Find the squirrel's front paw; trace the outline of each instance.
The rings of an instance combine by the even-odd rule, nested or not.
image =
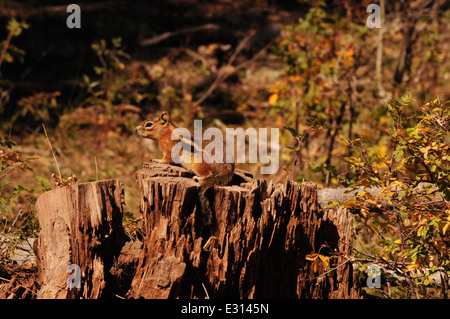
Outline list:
[[[151,162],[157,163],[168,164],[168,162],[163,160],[164,159],[150,159],[150,163]]]

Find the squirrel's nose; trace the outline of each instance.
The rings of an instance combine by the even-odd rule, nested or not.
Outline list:
[[[137,131],[142,129],[142,127],[140,125],[135,128],[135,132],[137,132]]]

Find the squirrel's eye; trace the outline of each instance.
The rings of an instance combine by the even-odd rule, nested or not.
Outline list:
[[[150,121],[146,123],[145,126],[147,128],[149,128],[153,126],[153,123]]]

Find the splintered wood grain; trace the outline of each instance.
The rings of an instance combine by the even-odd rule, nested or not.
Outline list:
[[[242,172],[236,173],[231,186],[216,187],[209,198],[213,211],[212,226],[207,228],[202,225],[197,183],[191,178],[191,174],[183,168],[159,163],[149,163],[135,174],[141,190],[141,211],[144,220],[143,233],[143,245],[135,275],[127,295],[136,298],[339,298],[360,298],[359,287],[352,271],[351,263],[345,259],[349,256],[352,239],[352,216],[342,208],[322,210],[317,201],[317,186],[312,183],[298,183],[291,181],[281,184],[257,180]],[[314,269],[306,258],[306,254],[317,253],[324,244],[334,250],[327,253],[337,255],[337,264],[343,264],[334,270],[322,265]]]
[[[123,185],[117,179],[72,185],[64,187],[58,187],[39,196],[36,205],[37,216],[40,226],[40,232],[37,247],[41,288],[38,293],[38,298],[100,298],[103,294],[106,283],[105,276],[112,264],[114,258],[123,243],[122,211],[123,193]],[[67,282],[69,276],[68,267],[71,263],[80,267],[80,277],[81,289],[69,289]]]

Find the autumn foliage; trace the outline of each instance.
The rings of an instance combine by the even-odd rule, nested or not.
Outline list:
[[[348,207],[355,215],[355,240],[352,259],[363,280],[369,276],[370,264],[382,267],[382,288],[366,289],[369,294],[387,298],[448,298],[450,267],[450,176],[449,59],[450,9],[444,1],[383,1],[382,29],[369,29],[366,24],[368,1],[301,1],[289,7],[282,1],[261,1],[256,8],[253,1],[200,2],[203,7],[188,0],[181,9],[171,2],[157,8],[158,4],[138,1],[129,8],[109,6],[107,11],[84,9],[81,32],[68,34],[55,27],[53,43],[42,49],[43,20],[55,23],[58,7],[23,9],[20,4],[14,4],[14,15],[2,16],[0,39],[0,235],[12,239],[8,247],[0,251],[0,266],[9,263],[16,243],[37,233],[34,202],[40,193],[55,187],[55,182],[84,181],[117,178],[125,183],[125,223],[130,237],[138,238],[141,219],[134,173],[145,160],[159,156],[157,147],[133,136],[133,127],[152,114],[167,109],[176,125],[190,127],[195,119],[204,119],[204,127],[276,127],[280,129],[280,169],[276,175],[259,176],[260,163],[242,164],[239,168],[249,171],[259,178],[281,182],[287,179],[314,181],[322,188],[343,187],[358,189],[355,197],[345,203],[329,203]],[[333,268],[332,257],[318,251],[306,257],[311,262]],[[149,37],[155,44],[149,48],[142,45],[142,40]],[[208,31],[191,31],[201,22]],[[98,18],[98,12],[109,13]],[[249,12],[256,16],[249,20]]]

